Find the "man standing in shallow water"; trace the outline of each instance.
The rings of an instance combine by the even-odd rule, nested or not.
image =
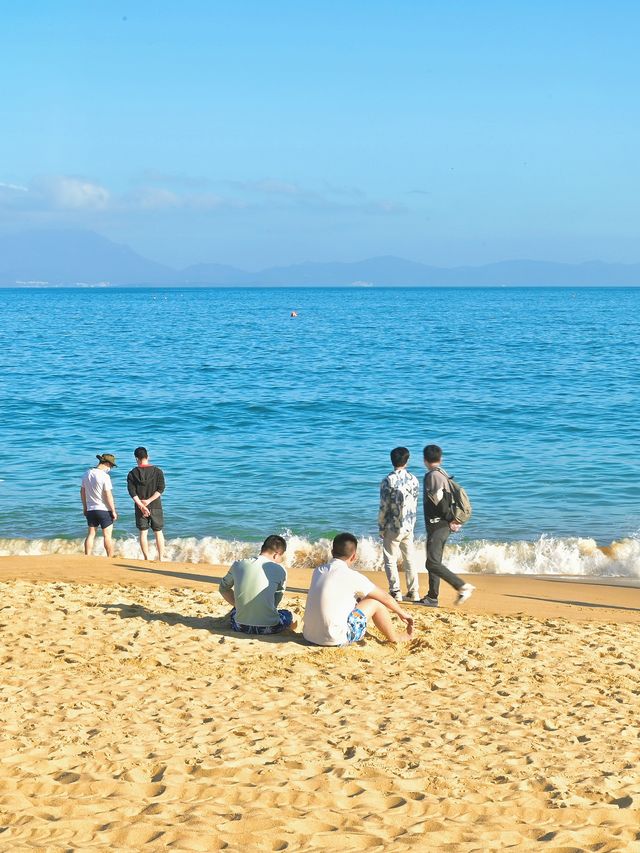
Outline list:
[[[98,465],[86,472],[82,480],[80,492],[84,513],[88,527],[88,533],[84,543],[84,555],[91,555],[98,526],[102,529],[105,550],[108,557],[114,557],[114,547],[112,535],[113,531],[113,525],[118,516],[117,515],[109,472],[116,467],[116,460],[114,454],[97,454]]]
[[[127,478],[127,485],[128,491],[135,504],[135,522],[139,532],[141,549],[145,560],[149,560],[148,532],[149,526],[154,531],[158,555],[158,561],[162,561],[164,553],[163,512],[161,496],[165,489],[165,480],[163,472],[159,467],[150,464],[148,450],[142,446],[135,449],[134,454],[138,465],[130,471]]]

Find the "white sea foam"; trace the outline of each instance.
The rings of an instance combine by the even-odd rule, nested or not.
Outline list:
[[[640,577],[640,537],[627,538],[600,548],[592,538],[559,538],[544,536],[535,541],[496,542],[485,540],[450,543],[447,549],[446,562],[455,571],[484,574],[509,574],[568,575],[590,577]],[[167,540],[166,559],[177,562],[224,564],[258,553],[256,543],[212,537],[186,537]],[[0,539],[0,556],[71,554],[82,553],[82,540],[52,539]],[[312,568],[330,557],[330,539],[310,540],[284,531],[288,546],[285,562],[291,567]],[[382,570],[382,554],[380,540],[365,536],[359,543],[359,570]],[[138,559],[142,556],[136,538],[116,539],[116,557]],[[424,539],[416,542],[416,558],[420,571],[424,571],[425,547]],[[95,547],[95,554],[103,553],[99,540]]]

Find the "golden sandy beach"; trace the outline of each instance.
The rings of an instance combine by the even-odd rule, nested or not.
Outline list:
[[[0,697],[0,850],[52,850],[349,851],[640,850],[640,589],[625,586],[497,576],[476,577],[477,592],[464,608],[416,608],[417,636],[408,646],[394,648],[372,636],[349,650],[307,647],[299,634],[262,638],[239,638],[224,627],[228,607],[216,591],[222,567],[66,556],[0,558],[0,652],[3,676]],[[301,617],[310,572],[293,570],[285,603]]]

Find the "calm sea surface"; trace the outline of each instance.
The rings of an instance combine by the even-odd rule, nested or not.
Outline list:
[[[115,453],[120,464],[112,476],[121,517],[118,536],[135,533],[125,480],[136,445],[147,445],[153,461],[164,468],[168,485],[165,500],[166,535],[255,540],[272,531],[286,529],[311,540],[345,528],[366,536],[375,534],[379,480],[389,471],[388,450],[399,444],[411,448],[411,470],[422,475],[421,449],[427,443],[439,443],[445,450],[445,466],[465,485],[474,503],[474,517],[464,534],[469,538],[511,542],[549,536],[594,538],[602,543],[636,534],[640,525],[640,396],[640,289],[125,289],[0,289],[0,538],[77,538],[85,532],[78,494],[80,478],[99,452]]]

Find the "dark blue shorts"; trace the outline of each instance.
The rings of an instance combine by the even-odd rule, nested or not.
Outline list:
[[[86,518],[88,526],[94,528],[101,527],[103,530],[113,524],[113,517],[109,511],[101,510],[88,510],[86,513]]]
[[[270,635],[282,632],[286,628],[291,627],[293,620],[293,614],[288,610],[283,609],[278,611],[279,619],[279,624],[272,626],[249,626],[238,623],[236,619],[236,609],[233,608],[230,615],[230,622],[232,630],[242,633],[254,635]]]

